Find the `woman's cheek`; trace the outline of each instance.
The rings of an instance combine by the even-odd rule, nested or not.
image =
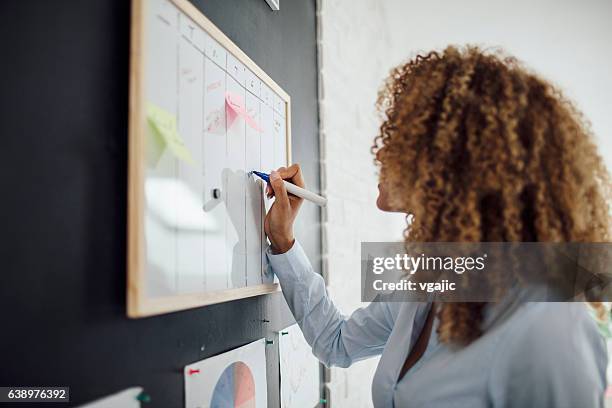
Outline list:
[[[388,197],[385,190],[382,186],[383,185],[379,184],[378,187],[379,192],[376,204],[379,209],[383,211],[390,211],[388,199]]]

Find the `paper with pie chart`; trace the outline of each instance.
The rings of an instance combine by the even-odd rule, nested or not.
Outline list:
[[[319,402],[319,361],[312,353],[311,348],[306,341],[299,326],[296,324],[282,330],[279,334],[280,372],[281,392],[281,408],[311,408],[317,406]]]
[[[267,408],[267,391],[265,349],[265,339],[261,339],[254,342],[222,354],[186,366],[184,370],[185,384],[185,408]]]

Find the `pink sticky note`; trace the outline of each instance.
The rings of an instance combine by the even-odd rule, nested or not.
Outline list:
[[[230,92],[226,92],[226,103],[229,109],[227,111],[227,124],[229,128],[238,116],[242,117],[248,125],[257,131],[262,132],[263,130],[254,118],[250,115],[248,113],[246,109],[245,104],[241,96]]]
[[[236,119],[240,114],[239,112],[243,109],[243,102],[240,96],[226,92],[226,103],[227,107],[226,111],[227,121],[227,127],[230,128]]]

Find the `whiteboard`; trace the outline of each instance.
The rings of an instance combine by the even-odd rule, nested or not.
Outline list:
[[[290,164],[290,97],[270,77],[190,3],[185,0],[133,0],[130,80],[128,214],[128,316],[142,317],[273,292],[279,289],[267,267],[265,252],[267,242],[263,229],[263,218],[270,203],[263,193],[263,183],[248,173],[253,169],[266,171]]]

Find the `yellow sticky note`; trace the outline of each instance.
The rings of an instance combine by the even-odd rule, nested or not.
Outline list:
[[[153,129],[157,133],[177,159],[182,160],[193,165],[194,161],[192,155],[178,132],[176,116],[162,108],[150,102],[147,105],[147,115],[149,123]]]

